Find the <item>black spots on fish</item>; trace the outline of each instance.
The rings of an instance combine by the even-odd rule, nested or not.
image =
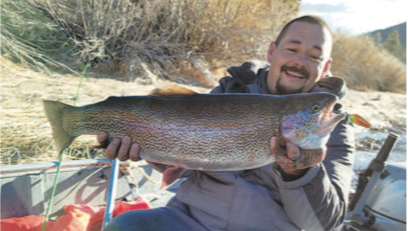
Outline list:
[[[153,127],[140,129],[132,134],[132,136],[141,148],[143,159],[154,162],[155,161],[191,169],[197,169],[213,171],[234,170],[239,170],[245,168],[253,168],[265,165],[266,156],[270,154],[269,146],[270,138],[276,133],[271,131],[270,127],[275,125],[260,123],[250,126],[246,124],[227,129],[213,128],[194,126],[170,126],[157,124]]]
[[[300,128],[299,129],[305,130],[306,126],[307,128],[308,122],[308,121],[310,117],[309,113],[300,113],[298,117],[298,125],[300,125]]]
[[[296,135],[298,140],[300,140],[307,136],[318,124],[318,119],[319,113],[315,114],[312,114],[308,111],[302,111],[288,118],[292,118],[288,120],[285,120],[293,125],[292,126],[296,129]]]
[[[278,130],[279,123],[275,122],[277,123],[272,123],[272,124],[271,128],[274,133],[276,134]]]
[[[263,161],[269,152],[269,141],[271,134],[264,134],[261,130],[254,128],[245,128],[238,132],[231,132],[227,134],[220,131],[205,132],[194,129],[192,130],[187,130],[183,132],[179,131],[169,130],[167,135],[169,140],[166,153],[162,153],[168,160],[176,162],[173,165],[181,165],[192,169],[209,170],[215,171],[229,169],[236,170],[253,166],[256,161]],[[258,126],[270,131],[268,126]],[[175,144],[181,145],[184,149],[179,149]],[[256,142],[253,142],[255,136],[260,136],[259,138],[255,138]],[[259,147],[264,148],[261,152]],[[264,142],[261,146],[259,142]],[[257,158],[258,154],[261,158]],[[160,149],[158,146],[156,149]]]

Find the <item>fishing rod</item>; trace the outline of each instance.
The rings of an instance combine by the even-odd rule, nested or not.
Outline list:
[[[108,192],[108,198],[105,213],[103,222],[102,226],[102,230],[104,230],[106,226],[112,219],[113,212],[115,204],[116,191],[118,178],[119,168],[119,163],[120,161],[116,158],[115,158],[112,163],[111,173]]]

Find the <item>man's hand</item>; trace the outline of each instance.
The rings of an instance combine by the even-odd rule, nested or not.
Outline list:
[[[277,164],[281,167],[284,172],[290,175],[298,175],[303,174],[306,169],[315,165],[323,161],[326,155],[326,149],[306,150],[302,150],[297,146],[293,144],[282,139],[278,139],[277,137],[272,137],[270,145],[271,145],[271,150],[276,159]]]
[[[125,161],[129,159],[133,161],[137,161],[141,160],[139,156],[139,152],[140,148],[138,144],[135,144],[131,145],[131,138],[127,136],[123,137],[122,141],[118,138],[114,138],[112,141],[107,147],[105,151],[105,154],[108,159],[113,159],[117,158],[122,161]],[[102,132],[97,135],[97,141],[102,145],[108,137],[106,133]]]

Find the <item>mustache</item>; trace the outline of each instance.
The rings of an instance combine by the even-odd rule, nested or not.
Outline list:
[[[283,71],[287,72],[288,71],[300,73],[302,75],[307,79],[308,79],[310,74],[309,73],[306,69],[302,68],[298,68],[294,66],[287,66],[285,65],[281,67],[281,71]]]

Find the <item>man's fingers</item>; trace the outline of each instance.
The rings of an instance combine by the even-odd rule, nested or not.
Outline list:
[[[301,150],[298,146],[278,137],[272,137],[270,143],[271,152],[275,156],[277,164],[282,168],[285,173],[292,175],[298,175],[301,170],[305,169],[322,162],[325,156],[325,148],[321,149],[311,150]]]
[[[102,132],[98,134],[97,135],[97,141],[102,144],[108,137],[106,132]]]
[[[128,136],[124,136],[126,137],[123,137],[120,147],[118,151],[118,154],[117,158],[122,161],[129,159],[129,151],[131,142],[131,138]]]
[[[326,147],[325,147],[321,149],[309,150],[302,150],[301,158],[299,161],[305,168],[310,167],[319,163],[323,161],[326,155]]]
[[[121,141],[118,137],[112,140],[112,141],[107,147],[105,151],[105,154],[108,159],[113,159],[117,158],[122,161],[124,161],[130,159],[133,161],[137,161],[141,160],[139,156],[139,152],[140,148],[138,144],[135,144],[131,145],[131,138],[128,136],[124,136]],[[99,142],[101,138],[102,143],[104,134],[100,133],[99,135],[98,133],[98,142]],[[107,137],[106,133],[105,134]]]
[[[272,154],[276,157],[281,156],[287,155],[286,154],[286,147],[281,144],[283,143],[280,143],[277,137],[272,137],[271,139],[270,146]]]
[[[138,161],[142,159],[139,156],[139,152],[140,148],[138,144],[133,144],[131,147],[130,151],[129,152],[129,156],[130,160],[134,161]]]
[[[112,141],[107,147],[105,151],[106,157],[109,159],[115,159],[116,157],[117,151],[119,147],[120,143],[120,139],[118,138],[116,138],[112,140]]]
[[[276,158],[277,163],[283,168],[282,166],[285,165],[289,165],[293,164],[293,161],[290,160],[287,155],[277,155]]]

